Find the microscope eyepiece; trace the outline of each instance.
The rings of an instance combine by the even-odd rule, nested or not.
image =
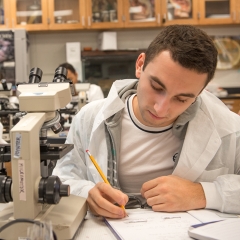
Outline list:
[[[55,71],[55,73],[54,77],[53,82],[65,82],[67,79],[67,69],[63,67],[58,67]]]
[[[39,68],[33,68],[30,70],[29,79],[29,83],[39,83],[41,80],[43,71],[42,73],[42,70]]]
[[[1,82],[3,89],[3,90],[7,91],[5,90],[8,90],[7,82],[6,79],[2,79]]]

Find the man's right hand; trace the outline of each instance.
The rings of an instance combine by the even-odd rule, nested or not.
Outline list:
[[[87,200],[90,209],[93,214],[111,218],[123,218],[127,215],[126,214],[125,210],[120,207],[118,207],[122,205],[125,206],[125,205],[128,201],[128,196],[122,192],[116,189],[115,189],[108,184],[103,182],[100,182],[95,185],[89,192]],[[113,204],[118,204],[119,206],[117,206]]]

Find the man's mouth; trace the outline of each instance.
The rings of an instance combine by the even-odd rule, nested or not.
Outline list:
[[[160,120],[166,118],[164,117],[160,117],[156,115],[149,111],[150,115],[154,118]]]

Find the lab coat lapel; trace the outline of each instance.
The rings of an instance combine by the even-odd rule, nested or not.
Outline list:
[[[177,165],[172,174],[194,181],[199,177],[206,168],[215,155],[219,148],[221,144],[221,139],[212,121],[208,118],[205,115],[202,111],[199,111],[196,117],[191,121],[189,123],[186,135],[180,157]],[[200,127],[203,125],[204,120],[204,129]]]
[[[89,149],[91,153],[94,157],[106,177],[107,175],[107,152],[106,141],[103,141],[104,138],[105,140],[104,131],[102,131],[102,127],[100,127],[94,131],[91,136],[88,149]],[[95,183],[101,182],[103,181],[101,177],[93,163],[89,160],[88,163],[88,167],[93,178]],[[87,158],[88,158],[87,154],[86,157]]]
[[[97,114],[95,118],[96,120],[94,121],[91,136],[90,135],[89,149],[91,153],[95,158],[99,165],[105,175],[106,177],[107,175],[107,158],[108,160],[107,151],[107,147],[105,139],[105,132],[104,121],[109,117],[113,115],[117,112],[121,110],[125,106],[123,102],[118,96],[117,88],[113,85],[107,99],[104,104],[102,108]],[[88,166],[92,176],[94,179],[95,183],[96,183],[103,180],[102,179],[94,166],[90,161]]]

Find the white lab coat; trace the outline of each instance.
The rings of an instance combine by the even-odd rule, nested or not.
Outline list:
[[[88,102],[91,102],[96,100],[103,99],[104,97],[101,87],[95,84],[90,84],[90,87],[88,91],[87,90]]]
[[[215,209],[223,212],[236,213],[240,213],[240,117],[228,110],[224,104],[212,94],[204,90],[198,98],[201,100],[201,104],[194,118],[189,122],[182,150],[176,167],[173,172],[174,175],[196,182],[201,182],[205,193],[207,204],[206,208]],[[124,108],[124,103],[118,96],[118,90],[136,80],[128,80],[115,81],[107,99],[96,101],[84,106],[74,119],[69,132],[66,143],[74,143],[74,149],[60,160],[58,162],[53,174],[59,176],[64,183],[71,185],[71,193],[85,197],[88,197],[88,191],[98,182],[102,181],[101,177],[85,152],[87,148],[97,160],[105,175],[107,174],[107,147],[105,139],[105,134],[104,121],[117,112]],[[89,120],[94,117],[93,123]]]

